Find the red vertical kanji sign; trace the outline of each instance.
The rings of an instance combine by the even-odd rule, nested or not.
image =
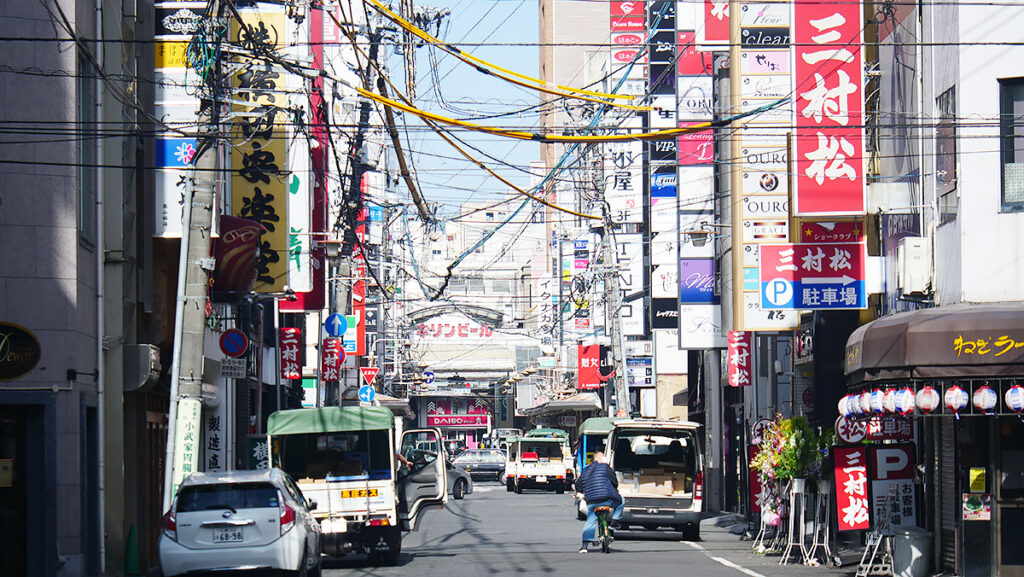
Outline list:
[[[752,333],[743,331],[729,331],[728,338],[727,358],[728,364],[728,381],[730,386],[750,386],[752,382],[752,363],[751,359]]]
[[[868,448],[864,446],[857,447],[837,447],[833,450],[835,486],[838,527],[838,531],[865,530],[870,528],[871,510],[868,492],[867,457]]]
[[[280,328],[279,339],[279,347],[281,379],[288,380],[301,379],[300,348],[301,344],[301,331],[297,328]]]

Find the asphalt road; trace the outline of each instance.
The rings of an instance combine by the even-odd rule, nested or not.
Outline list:
[[[584,556],[578,553],[583,523],[577,520],[571,496],[530,490],[518,495],[495,483],[479,482],[472,493],[460,501],[449,500],[446,510],[428,512],[417,531],[406,534],[399,563],[397,567],[372,567],[362,555],[325,561],[324,575],[328,577],[357,575],[443,577],[556,575],[565,577],[692,575],[696,577],[740,577],[745,573],[715,561],[701,545],[682,542],[679,532],[619,532],[608,556],[593,550]]]

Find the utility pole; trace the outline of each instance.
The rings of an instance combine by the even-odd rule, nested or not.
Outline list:
[[[217,92],[220,88],[220,64],[215,62],[211,67],[208,93],[201,103],[198,124],[205,132],[198,140],[190,189],[186,195],[183,210],[183,232],[180,250],[171,373],[170,405],[164,475],[163,510],[169,510],[177,486],[185,476],[198,469],[204,336],[205,332],[209,274],[215,266],[210,254],[214,214],[214,191],[216,187],[219,116]],[[216,26],[220,26],[221,7],[218,2]]]
[[[626,388],[623,337],[620,318],[622,301],[619,280],[618,260],[612,231],[613,224],[610,210],[606,203],[603,220],[602,249],[604,253],[604,261],[605,291],[609,305],[609,309],[607,321],[610,325],[611,333],[614,372],[612,376],[616,402],[616,414],[611,416],[626,417],[629,413],[629,402]]]

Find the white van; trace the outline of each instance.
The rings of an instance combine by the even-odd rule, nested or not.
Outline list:
[[[702,517],[703,477],[702,441],[699,424],[685,421],[636,419],[615,422],[608,439],[609,462],[619,478],[619,491],[624,500],[622,527],[639,526],[652,530],[668,527],[682,532],[684,539],[699,540],[700,522]]]

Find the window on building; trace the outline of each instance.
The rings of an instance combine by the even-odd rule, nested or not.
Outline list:
[[[499,294],[511,294],[511,281],[508,279],[494,279],[492,282],[492,292]]]
[[[485,290],[484,278],[480,277],[471,277],[467,279],[467,289],[469,293],[483,293]]]
[[[93,66],[83,53],[78,55],[77,103],[77,121],[81,136],[79,140],[79,195],[78,228],[81,241],[89,247],[95,246],[96,236],[95,224],[97,169],[96,139],[90,136],[95,133],[96,113],[96,76]]]
[[[1000,150],[1002,162],[1002,194],[1001,203],[1003,211],[1024,211],[1024,78],[1000,79]]]
[[[432,249],[432,255],[435,256],[440,256],[442,253],[443,252],[439,249]]]
[[[936,157],[935,182],[939,202],[940,222],[951,222],[957,218],[958,210],[957,181],[956,111],[956,99],[955,86],[941,94],[936,101],[939,119],[936,129],[935,151]]]
[[[451,277],[449,284],[449,291],[453,293],[461,293],[465,292],[466,288],[466,282],[465,278],[461,277]]]

